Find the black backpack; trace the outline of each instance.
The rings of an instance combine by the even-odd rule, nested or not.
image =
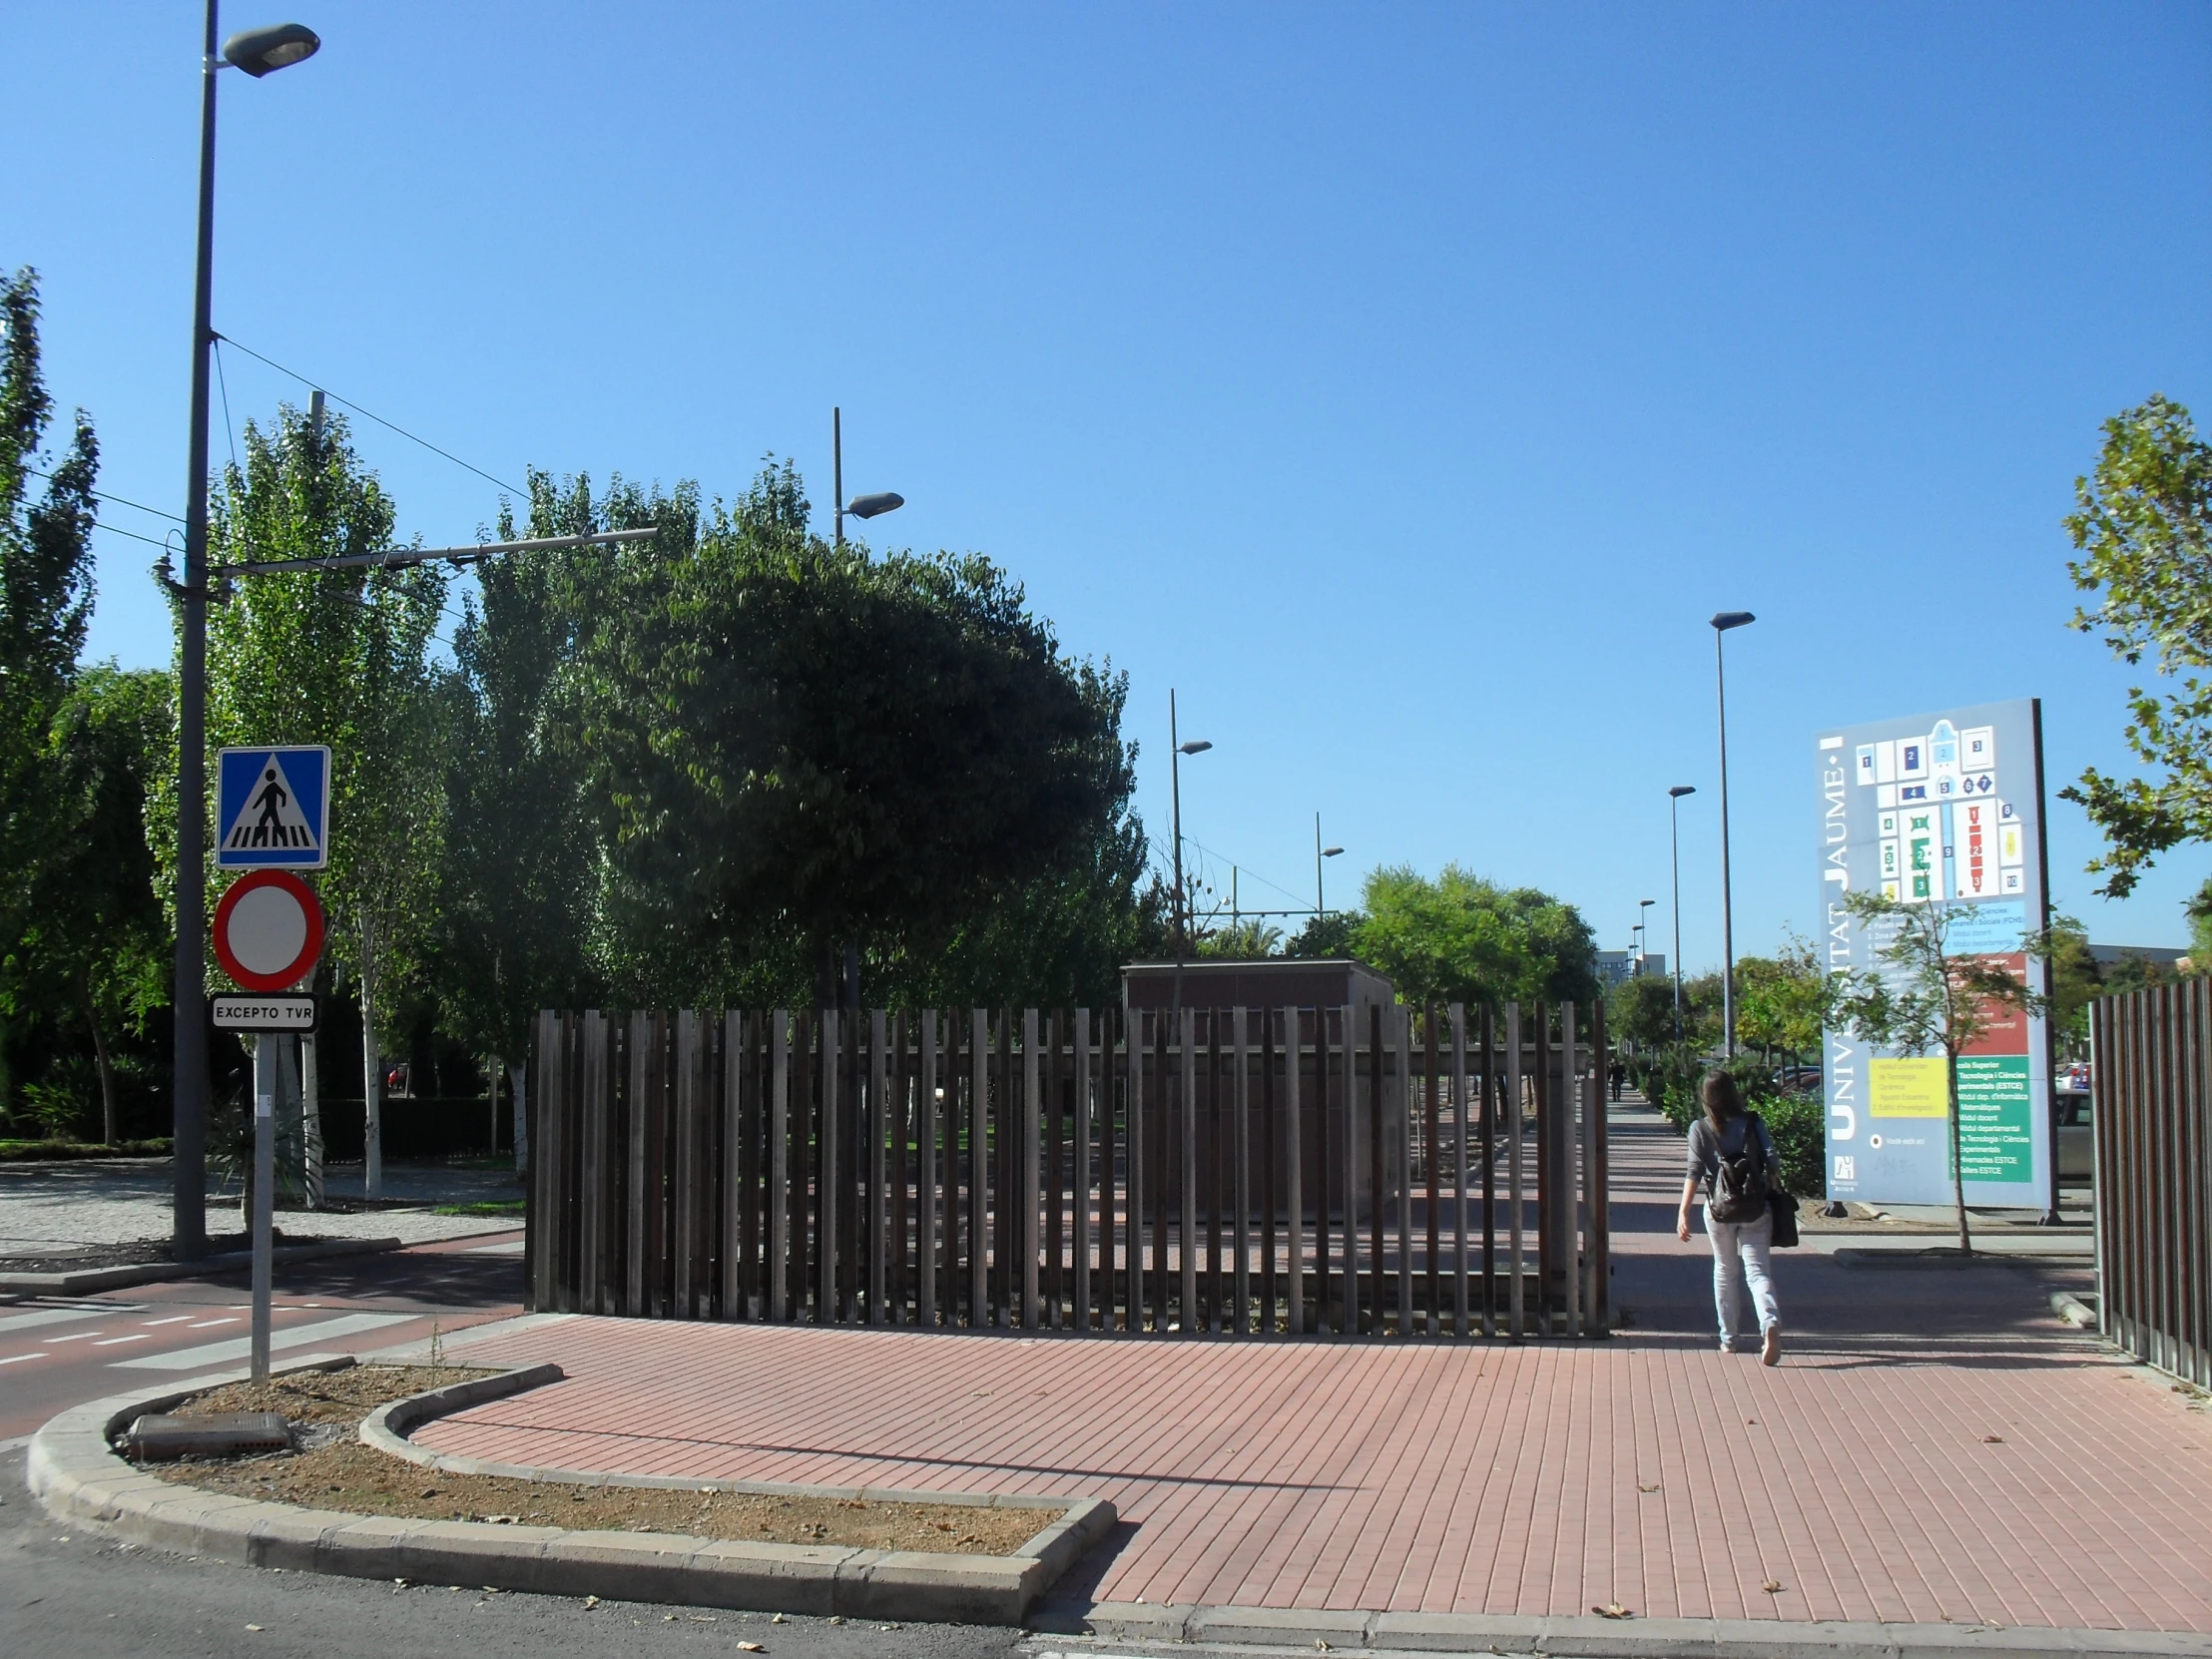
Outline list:
[[[1747,1113],[1743,1151],[1734,1158],[1719,1156],[1711,1183],[1708,1213],[1713,1220],[1728,1223],[1745,1223],[1755,1221],[1768,1210],[1768,1182],[1760,1119],[1756,1113]]]

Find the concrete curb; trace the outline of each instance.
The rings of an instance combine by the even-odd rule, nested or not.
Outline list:
[[[1115,1643],[1322,1651],[1465,1653],[1560,1656],[1570,1659],[2052,1659],[2063,1655],[2145,1656],[2149,1659],[2203,1659],[2212,1653],[2212,1634],[1857,1622],[1814,1623],[1759,1620],[1553,1618],[1478,1614],[1390,1613],[1117,1603],[1046,1603],[1031,1619],[1037,1631]]]
[[[212,1254],[195,1262],[138,1264],[65,1273],[0,1273],[0,1292],[43,1295],[75,1296],[151,1283],[199,1278],[252,1268],[251,1250]],[[407,1248],[405,1242],[396,1237],[354,1240],[331,1240],[313,1244],[275,1247],[273,1254],[274,1264],[282,1265],[356,1254],[383,1253]]]
[[[879,1619],[1018,1625],[1055,1580],[1116,1523],[1116,1509],[1108,1500],[928,1492],[628,1476],[593,1471],[541,1470],[440,1456],[405,1440],[396,1428],[563,1378],[557,1365],[512,1368],[379,1407],[368,1442],[414,1461],[452,1470],[600,1484],[616,1483],[1035,1509],[1060,1515],[1011,1557],[716,1540],[686,1536],[367,1516],[255,1500],[178,1485],[137,1469],[112,1449],[111,1438],[142,1412],[165,1410],[195,1392],[247,1378],[241,1370],[89,1402],[53,1417],[32,1439],[27,1475],[32,1490],[56,1516],[148,1546],[246,1565],[344,1575],[472,1584],[549,1594]],[[352,1365],[342,1358],[285,1368],[292,1372]]]

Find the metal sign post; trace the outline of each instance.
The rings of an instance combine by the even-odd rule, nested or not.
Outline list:
[[[214,950],[223,968],[248,995],[217,997],[213,1011],[217,1028],[254,1032],[254,1198],[251,1218],[253,1263],[251,1378],[257,1385],[269,1382],[272,1325],[276,1099],[282,1067],[278,1043],[315,1026],[313,996],[283,995],[314,970],[325,938],[325,919],[313,889],[284,867],[314,869],[326,866],[330,758],[326,746],[226,749],[220,754],[217,863],[251,871],[227,890],[213,917]]]
[[[273,1275],[274,1141],[275,1098],[277,1086],[279,1036],[266,1031],[257,1036],[254,1065],[254,1119],[255,1125],[253,1230],[251,1380],[258,1385],[270,1382]]]

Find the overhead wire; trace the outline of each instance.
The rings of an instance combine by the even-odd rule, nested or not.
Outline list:
[[[222,335],[212,335],[216,348],[214,354],[222,400],[225,412],[227,435],[231,451],[233,472],[240,472],[237,450],[235,423],[228,399],[227,378],[224,371],[221,348]]]
[[[87,492],[93,499],[127,507],[171,520],[180,524],[187,522],[183,516],[105,492],[95,490]],[[23,470],[42,478],[52,480],[56,475],[25,463]]]
[[[530,492],[493,475],[364,407],[329,390],[318,382],[219,332],[214,332],[216,341],[233,345],[250,356],[311,388],[322,390],[327,399],[338,403],[467,470],[519,498],[527,499]]]

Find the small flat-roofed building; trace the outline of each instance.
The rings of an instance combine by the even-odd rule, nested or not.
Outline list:
[[[1273,958],[1250,960],[1193,960],[1180,965],[1180,1004],[1185,1008],[1366,1007],[1372,1004],[1391,1005],[1395,994],[1391,980],[1354,959]],[[1172,962],[1140,962],[1124,966],[1124,1006],[1134,1009],[1166,1009],[1176,1004],[1178,966]]]

